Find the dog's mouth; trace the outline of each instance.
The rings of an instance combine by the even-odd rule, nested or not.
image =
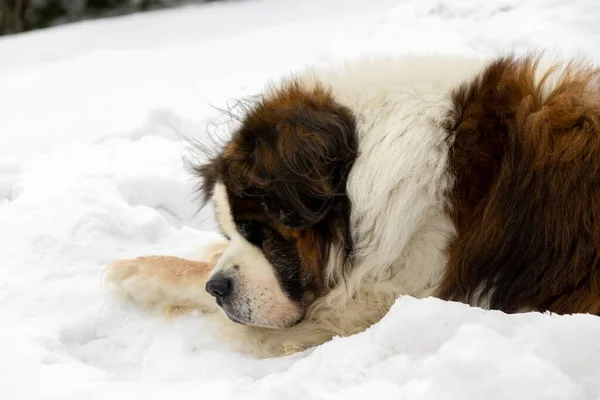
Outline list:
[[[305,318],[303,317],[293,321],[285,321],[284,323],[280,324],[265,323],[264,321],[258,321],[253,318],[253,311],[247,302],[241,301],[241,303],[245,306],[241,309],[235,305],[240,302],[225,300],[217,297],[216,302],[217,304],[228,319],[237,324],[247,326],[251,326],[263,328],[275,329],[290,328],[300,323]]]
[[[236,317],[233,315],[226,312],[225,313],[228,318],[228,319],[237,324],[244,325],[248,325],[248,324],[240,320]]]
[[[238,308],[232,305],[233,301],[223,301],[223,299],[219,297],[216,298],[216,303],[227,317],[230,320],[235,323],[242,325],[253,325],[250,316],[251,318],[251,310],[247,308],[247,314],[250,314],[250,315],[244,316],[240,315]]]

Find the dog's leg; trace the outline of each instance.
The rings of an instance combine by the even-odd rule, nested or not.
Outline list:
[[[157,308],[169,314],[196,309],[206,312],[216,311],[217,307],[214,298],[205,292],[205,286],[212,269],[224,251],[226,246],[227,245],[216,245],[206,257],[207,261],[195,261],[169,256],[146,256],[128,260],[121,260],[113,262],[106,267],[104,278],[107,283],[115,285],[121,294],[131,299],[141,307]]]
[[[208,277],[214,265],[204,262],[194,261],[168,256],[146,256],[128,260],[121,260],[113,262],[106,267],[105,281],[111,283],[117,287],[120,293],[132,300],[141,307],[158,308],[169,314],[180,311],[197,308],[203,311],[212,311],[217,307],[214,300],[204,289]]]

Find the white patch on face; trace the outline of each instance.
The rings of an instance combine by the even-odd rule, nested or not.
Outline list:
[[[221,308],[229,318],[237,322],[249,325],[268,327],[287,327],[299,321],[303,316],[303,311],[300,306],[291,301],[281,288],[274,269],[261,250],[246,240],[237,230],[233,218],[225,186],[219,181],[215,186],[213,197],[213,202],[217,221],[223,231],[230,239],[229,245],[212,272],[210,278],[217,276],[222,276],[232,279],[232,292],[222,300]]]

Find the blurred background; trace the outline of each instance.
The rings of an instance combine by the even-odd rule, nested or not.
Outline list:
[[[107,17],[172,7],[194,3],[204,3],[228,0],[0,0],[0,35],[5,35],[28,31],[81,20]]]

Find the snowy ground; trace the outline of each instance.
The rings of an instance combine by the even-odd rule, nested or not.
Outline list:
[[[423,51],[488,54],[514,49],[521,51],[541,46],[569,55],[581,52],[600,60],[600,3],[596,0],[419,1],[365,0],[262,0],[200,6],[72,25],[0,39],[0,397],[4,399],[229,399],[238,398],[273,399],[592,399],[600,397],[600,319],[590,316],[506,315],[433,300],[400,299],[386,318],[363,334],[335,340],[316,349],[280,359],[258,360],[233,353],[208,335],[200,316],[185,316],[169,321],[114,300],[100,284],[101,269],[110,260],[147,253],[185,255],[211,237],[212,222],[206,212],[194,218],[193,183],[185,173],[181,159],[184,150],[178,131],[201,139],[215,111],[230,99],[255,93],[267,79],[309,63],[328,63],[358,55]]]

